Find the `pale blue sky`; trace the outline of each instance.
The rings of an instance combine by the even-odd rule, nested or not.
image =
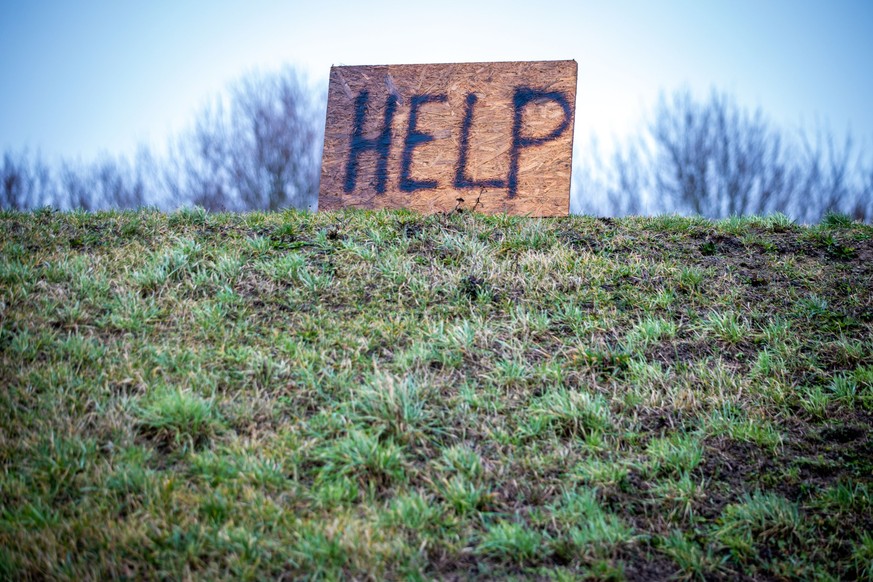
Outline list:
[[[332,64],[365,64],[570,59],[578,61],[577,144],[593,132],[605,140],[634,130],[642,112],[652,107],[660,91],[688,87],[701,96],[714,86],[734,94],[742,105],[762,108],[776,123],[791,128],[827,121],[837,133],[849,128],[858,140],[873,146],[873,0],[804,0],[526,1],[344,2],[214,1],[153,1],[131,2],[0,0],[0,148],[40,150],[48,160],[60,156],[90,160],[101,152],[132,154],[139,142],[162,148],[169,135],[185,127],[201,105],[243,73],[295,64],[323,83]]]

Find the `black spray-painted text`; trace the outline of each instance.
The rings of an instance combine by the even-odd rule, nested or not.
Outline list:
[[[505,188],[510,199],[517,194],[519,157],[524,149],[537,146],[556,139],[566,131],[571,122],[571,109],[567,97],[561,91],[547,91],[526,87],[516,87],[513,95],[511,144],[509,150],[509,168],[506,176],[474,180],[468,171],[469,139],[478,99],[475,93],[466,94],[464,114],[459,131],[459,145],[452,184],[455,189]],[[361,91],[355,99],[354,122],[346,168],[344,187],[346,193],[353,193],[358,182],[359,160],[362,154],[373,152],[376,156],[374,190],[381,195],[388,187],[387,164],[394,140],[392,125],[399,101],[395,95],[388,95],[383,112],[382,128],[377,136],[369,139],[364,137],[364,127],[370,103],[369,91]],[[437,188],[441,186],[436,179],[418,180],[413,178],[413,155],[416,148],[435,139],[434,135],[421,130],[418,125],[419,110],[424,104],[448,102],[448,96],[444,94],[421,94],[412,96],[409,102],[409,113],[406,134],[402,141],[401,165],[398,188],[405,193]],[[551,132],[543,136],[525,135],[522,127],[525,108],[531,103],[553,102],[563,109],[563,119]]]

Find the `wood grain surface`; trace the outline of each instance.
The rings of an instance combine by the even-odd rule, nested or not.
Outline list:
[[[459,208],[482,212],[553,216],[568,215],[577,70],[576,61],[519,62],[331,67],[319,200],[321,211],[349,207],[367,208],[407,208],[426,213],[443,212]]]

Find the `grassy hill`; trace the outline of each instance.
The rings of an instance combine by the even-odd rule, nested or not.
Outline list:
[[[817,227],[796,226],[783,216],[715,221],[671,217],[614,220],[579,217],[546,220],[465,214],[425,216],[402,212],[208,214],[196,209],[172,213],[2,213],[0,221],[0,578],[142,578],[385,577],[720,578],[873,578],[873,229],[834,215]]]

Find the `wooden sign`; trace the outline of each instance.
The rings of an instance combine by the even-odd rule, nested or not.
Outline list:
[[[427,213],[450,211],[459,208],[482,212],[553,216],[568,215],[577,70],[576,61],[525,62],[331,67],[319,200],[322,211],[348,207],[367,208],[407,208]]]

